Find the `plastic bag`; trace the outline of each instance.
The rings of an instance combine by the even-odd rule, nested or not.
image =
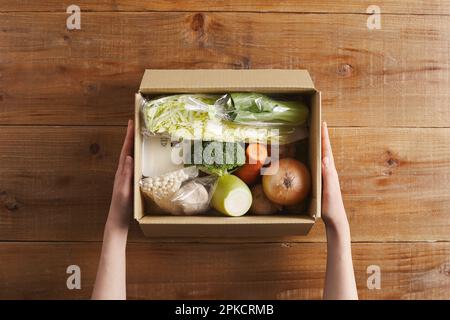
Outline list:
[[[184,182],[198,176],[199,171],[195,166],[191,166],[156,177],[147,177],[140,180],[140,188],[144,195],[151,199],[162,209],[171,213],[174,210],[172,202],[170,200],[173,195],[179,190]]]
[[[203,213],[210,208],[210,203],[216,184],[218,178],[215,176],[207,176],[203,177],[198,177],[184,183],[182,187],[170,198],[174,209],[171,213],[175,215],[194,215]]]
[[[234,122],[258,126],[298,126],[305,123],[309,115],[309,111],[305,104],[297,97],[295,101],[286,97],[280,96],[276,99],[270,97],[259,93],[231,93],[226,101],[227,106],[226,110]]]
[[[234,93],[222,95],[186,94],[166,96],[151,100],[143,99],[142,108],[143,117],[145,125],[144,134],[166,134],[175,139],[181,139],[230,142],[249,142],[274,141],[281,144],[289,143],[304,138],[303,129],[299,131],[303,134],[298,134],[300,125],[304,124],[308,116],[308,108],[299,102],[275,100],[265,95],[254,93]]]
[[[175,95],[165,96],[150,100],[146,99],[142,99],[142,109],[145,126],[144,134],[159,134],[164,133],[173,134],[178,131],[193,135],[196,128],[205,121],[216,117],[216,111],[215,102],[219,100],[220,95],[192,94],[181,94]]]
[[[166,212],[175,215],[192,215],[202,213],[209,209],[209,204],[217,181],[217,177],[213,176],[198,177],[199,170],[194,166],[175,171],[156,177],[149,177],[141,179],[140,183],[141,189],[144,195],[154,201],[156,205]]]

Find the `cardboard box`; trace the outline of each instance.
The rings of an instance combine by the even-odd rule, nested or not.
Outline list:
[[[270,237],[300,235],[307,234],[321,214],[321,93],[316,90],[308,72],[304,70],[272,70],[146,70],[141,83],[139,92],[136,96],[135,111],[135,148],[134,217],[139,223],[145,235],[153,237]],[[141,94],[206,93],[225,93],[227,92],[291,93],[308,96],[310,112],[309,123],[309,167],[311,171],[312,183],[311,199],[307,211],[288,215],[256,216],[246,215],[242,217],[196,216],[159,216],[145,215],[143,199],[140,192],[139,183],[141,176],[141,165],[142,147],[140,102],[142,98]]]

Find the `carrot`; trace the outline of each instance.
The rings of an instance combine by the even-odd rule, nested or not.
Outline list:
[[[254,143],[248,145],[246,149],[246,163],[237,170],[234,174],[243,180],[246,184],[250,185],[254,184],[257,180],[260,174],[260,169],[264,164],[266,160],[268,155],[267,148],[261,144]]]

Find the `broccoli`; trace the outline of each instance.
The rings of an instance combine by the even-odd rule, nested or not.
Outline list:
[[[244,143],[237,143],[213,141],[198,141],[193,144],[191,155],[191,159],[192,163],[198,165],[199,169],[207,173],[222,176],[232,172],[245,163],[245,152]]]

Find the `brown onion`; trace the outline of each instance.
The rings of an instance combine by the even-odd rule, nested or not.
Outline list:
[[[310,191],[311,185],[311,177],[308,168],[301,162],[292,158],[286,158],[272,164],[271,167],[274,168],[278,167],[274,174],[268,175],[263,175],[262,183],[264,192],[268,199],[273,202],[282,205],[292,205],[297,204],[306,198]]]

